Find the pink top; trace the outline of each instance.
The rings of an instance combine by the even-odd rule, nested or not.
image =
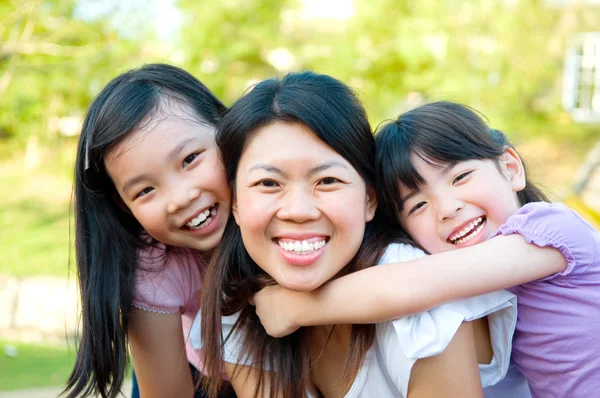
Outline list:
[[[171,248],[166,252],[164,244],[160,243],[155,247],[141,249],[139,253],[139,265],[136,275],[135,288],[132,306],[144,310],[163,314],[181,312],[182,323],[188,361],[198,369],[202,369],[202,361],[199,352],[192,348],[189,341],[189,330],[194,319],[200,308],[200,299],[199,295],[202,285],[202,279],[201,274],[204,270],[205,264],[196,251],[191,249]]]

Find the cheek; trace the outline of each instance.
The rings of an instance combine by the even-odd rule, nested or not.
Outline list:
[[[429,220],[424,217],[419,217],[410,220],[405,224],[405,228],[408,233],[418,244],[427,249],[433,239],[437,236],[436,231],[433,225]]]
[[[236,220],[238,224],[248,251],[251,252],[256,244],[265,236],[274,212],[273,201],[263,195],[255,194],[242,190],[238,190],[237,195],[237,215]]]
[[[221,161],[214,155],[204,163],[204,167],[202,167],[201,173],[202,177],[212,186],[215,187],[215,190],[220,191],[229,192],[229,188],[228,185],[225,171]]]
[[[143,229],[156,239],[161,240],[162,236],[168,228],[167,224],[167,220],[163,218],[155,211],[149,206],[145,206],[141,208],[135,208],[130,209],[133,215],[141,225]]]

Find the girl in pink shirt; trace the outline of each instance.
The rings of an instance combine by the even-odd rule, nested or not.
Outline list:
[[[75,173],[76,254],[82,303],[82,327],[76,363],[67,385],[68,397],[96,395],[113,398],[119,394],[131,353],[141,392],[144,397],[190,397],[195,393],[190,369],[202,369],[201,357],[186,344],[189,326],[199,307],[199,293],[204,268],[220,241],[230,210],[230,194],[214,138],[216,123],[226,108],[203,84],[181,69],[161,63],[126,72],[109,82],[93,102],[86,116],[79,142]]]

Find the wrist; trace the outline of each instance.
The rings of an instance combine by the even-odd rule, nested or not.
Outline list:
[[[323,307],[320,298],[320,289],[308,292],[296,292],[297,296],[297,303],[295,308],[298,308],[294,318],[295,325],[299,327],[305,327],[325,324],[322,314]]]
[[[298,327],[311,326],[310,323],[311,319],[310,314],[312,310],[312,305],[310,296],[312,292],[303,292],[293,291],[292,299],[290,308],[295,309],[291,313],[290,319],[293,326]]]

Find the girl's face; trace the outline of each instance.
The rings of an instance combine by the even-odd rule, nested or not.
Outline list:
[[[514,150],[508,149],[496,162],[492,160],[470,160],[440,167],[432,166],[413,153],[411,160],[417,171],[426,181],[415,192],[400,183],[400,194],[404,205],[399,215],[400,223],[416,242],[429,253],[437,253],[477,244],[488,239],[506,220],[518,210],[520,206],[516,193],[525,187],[525,176],[522,163]]]
[[[149,122],[143,121],[141,127],[109,151],[105,157],[105,166],[123,202],[142,226],[151,236],[167,245],[197,249],[201,251],[212,251],[220,241],[230,210],[230,195],[224,171],[215,142],[215,130],[213,126],[200,124],[190,117],[192,110],[185,107],[175,107],[167,113],[157,114]]]
[[[302,124],[274,122],[256,131],[248,141],[238,167],[233,214],[240,229],[245,247],[255,262],[280,285],[296,291],[311,291],[329,280],[347,265],[357,252],[362,242],[366,223],[373,218],[376,207],[376,199],[361,177],[348,161],[321,140],[309,129]]]

